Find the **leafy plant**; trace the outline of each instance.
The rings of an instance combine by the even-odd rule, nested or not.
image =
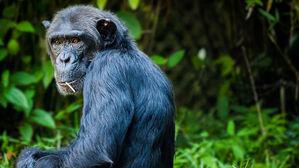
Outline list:
[[[128,12],[124,11],[120,11],[115,14],[122,20],[129,30],[132,37],[137,40],[141,38],[141,33],[142,29],[140,24],[138,20],[135,15],[132,14]]]
[[[150,55],[153,62],[160,66],[172,82],[176,99],[176,148],[174,168],[289,168],[296,167],[298,162],[299,132],[298,105],[298,71],[296,59],[298,51],[298,32],[299,6],[296,0],[287,1],[275,0],[264,1],[260,0],[246,0],[241,3],[226,3],[220,2],[206,3],[201,0],[197,2],[182,1],[178,3],[170,1],[152,1],[126,0],[121,3],[117,1],[97,0],[88,3],[102,9],[107,9],[115,12],[128,28],[130,34],[144,52]],[[0,116],[0,168],[12,168],[19,152],[26,146],[33,146],[48,149],[61,148],[76,136],[79,126],[83,99],[76,97],[62,97],[58,95],[53,81],[54,70],[46,53],[44,42],[45,31],[40,24],[42,18],[52,18],[51,10],[56,11],[65,6],[65,2],[44,0],[33,3],[26,1],[9,1],[5,0],[0,2],[1,7],[0,18]],[[263,135],[258,119],[263,121],[265,130]],[[72,5],[87,2],[77,1],[66,3]],[[260,107],[261,117],[258,117],[256,103]]]

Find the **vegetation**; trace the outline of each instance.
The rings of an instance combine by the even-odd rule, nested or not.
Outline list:
[[[121,1],[111,0],[73,1],[69,0],[61,1],[39,0],[41,1],[17,0],[13,1],[4,0],[0,2],[0,75],[0,164],[1,168],[12,167],[19,152],[26,146],[34,146],[47,149],[61,148],[77,135],[82,105],[82,95],[64,97],[58,94],[53,77],[53,68],[47,55],[44,41],[45,31],[41,24],[42,19],[51,19],[55,11],[73,4],[87,4],[113,11],[124,21],[140,48],[152,58],[170,78],[174,87],[177,108],[176,119],[176,152],[174,164],[176,168],[285,168],[298,167],[299,159],[299,64],[298,60],[299,48],[299,2],[295,0],[222,0],[205,0],[181,1],[175,0],[150,0],[146,1],[134,0],[125,0]]]

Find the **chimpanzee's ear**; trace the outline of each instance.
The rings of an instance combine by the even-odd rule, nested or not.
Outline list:
[[[43,20],[45,21],[42,21],[43,26],[47,29],[50,27],[51,22],[47,20]]]
[[[111,44],[114,40],[116,36],[117,30],[117,28],[114,22],[113,22],[109,19],[99,19],[96,24],[96,27],[101,37],[101,39],[109,44]]]

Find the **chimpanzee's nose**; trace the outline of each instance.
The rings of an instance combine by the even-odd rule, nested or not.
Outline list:
[[[65,53],[61,55],[59,59],[61,63],[66,63],[66,64],[70,62],[70,58],[69,54],[65,54]]]

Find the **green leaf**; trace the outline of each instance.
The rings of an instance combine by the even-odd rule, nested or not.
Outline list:
[[[102,11],[105,7],[107,2],[107,0],[97,0],[97,5]]]
[[[217,168],[217,161],[214,157],[210,156],[206,156],[202,157],[202,159],[203,163],[207,166],[205,167],[213,168]]]
[[[25,72],[17,72],[13,74],[12,75],[11,79],[12,83],[14,83],[16,85],[27,85],[37,82],[34,75],[29,74]]]
[[[262,110],[262,114],[266,114],[269,115],[273,114],[278,111],[278,108],[266,108],[268,109],[264,109]]]
[[[0,96],[0,104],[5,108],[7,108],[7,104],[8,104],[7,100],[2,96]]]
[[[256,135],[259,130],[258,128],[245,128],[241,129],[240,131],[238,131],[237,135],[241,137],[244,136]]]
[[[198,56],[194,56],[190,58],[192,59],[191,60],[194,67],[204,67],[205,63],[204,60],[200,59]]]
[[[216,64],[221,64],[222,68],[222,73],[221,71],[222,76],[225,76],[230,74],[233,70],[234,61],[229,55],[225,55],[223,56],[222,56],[215,61],[213,62]]]
[[[25,95],[27,99],[29,106],[28,110],[27,108],[25,112],[27,117],[28,115],[29,117],[29,115],[33,107],[34,101],[33,103],[33,98],[35,94],[34,86],[32,89],[28,89],[25,91]]]
[[[263,4],[262,0],[254,0],[254,2],[258,5],[262,6]]]
[[[19,49],[19,45],[18,41],[14,40],[16,39],[11,39],[8,43],[8,47],[7,45],[8,51],[9,53],[15,55],[18,53]]]
[[[247,6],[246,5],[246,10],[248,10],[250,8],[255,6],[256,5],[263,6],[263,2],[260,0],[246,0]]]
[[[54,121],[52,117],[49,112],[47,112],[41,109],[36,109],[32,112],[32,116],[30,118],[32,121],[38,124],[49,128],[53,128],[53,130],[56,126]]]
[[[227,128],[227,131],[228,135],[232,136],[235,135],[235,125],[233,120],[229,120]]]
[[[266,11],[261,8],[259,8],[258,11],[264,16],[268,19],[274,21],[276,21],[276,18],[272,15]]]
[[[265,56],[263,56],[258,58],[253,62],[256,62],[257,66],[264,67],[269,67],[272,63],[273,62],[271,57]]]
[[[174,53],[169,57],[168,64],[169,67],[173,67],[179,63],[182,59],[184,55],[185,51],[183,50],[179,50],[181,51],[178,51]]]
[[[232,147],[233,152],[236,158],[241,159],[243,159],[245,154],[245,152],[243,148],[239,145],[234,143]]]
[[[4,39],[4,38],[6,34],[9,29],[15,27],[16,23],[10,20],[6,19],[0,19],[0,38]]]
[[[44,73],[43,82],[44,87],[47,88],[51,82],[53,78],[54,74],[54,69],[52,65],[51,61],[46,61],[43,65],[42,69]]]
[[[119,11],[121,12],[117,12],[116,15],[122,20],[129,30],[130,31],[130,35],[135,39],[137,40],[141,38],[141,31],[142,29],[140,24],[138,20],[135,15],[134,15],[131,13],[123,11]]]
[[[26,97],[31,99],[32,98],[34,97],[36,91],[33,89],[27,89],[25,92]]]
[[[32,57],[33,56],[27,56],[29,55],[25,56],[24,56],[21,58],[24,63],[29,63],[31,61]]]
[[[5,88],[6,87],[9,85],[9,78],[10,74],[9,70],[5,70],[2,74],[2,84]]]
[[[0,51],[0,61],[1,61],[6,57],[8,52],[7,51],[5,48],[1,48]]]
[[[158,65],[161,65],[166,64],[167,61],[168,60],[163,57],[159,55],[154,55],[152,56],[151,57],[152,61]]]
[[[230,80],[228,80],[224,82],[221,86],[219,90],[219,96],[221,97],[222,96],[226,96],[227,95],[231,84]]]
[[[17,39],[24,33],[16,29],[13,29],[11,38],[13,39]]]
[[[275,12],[275,18],[278,23],[280,19],[280,18],[279,14],[280,16],[278,9],[276,7]]]
[[[35,31],[34,27],[32,26],[30,22],[26,21],[21,21],[23,22],[18,23],[17,28],[19,31],[26,32],[34,33]]]
[[[33,134],[33,129],[31,125],[26,123],[25,124],[19,127],[19,131],[21,135],[21,138],[26,141],[29,142],[30,142]]]
[[[82,100],[79,99],[79,100],[69,105],[66,109],[60,110],[56,116],[55,115],[55,119],[61,120],[62,119],[66,117],[68,115],[65,115],[73,112],[81,108],[82,106]]]
[[[2,39],[0,37],[0,46],[4,46],[4,43]]]
[[[245,113],[249,112],[248,108],[245,106],[236,105],[232,105],[231,108],[234,112],[241,113]]]
[[[32,70],[33,70],[32,73],[35,77],[36,80],[38,81],[42,80],[44,76],[44,72],[43,67],[33,67]]]
[[[21,109],[25,110],[29,108],[29,106],[28,102],[23,92],[20,90],[14,87],[9,88],[6,92],[5,90],[4,94],[5,98],[11,103],[17,106],[18,107],[23,108]]]
[[[7,6],[9,7],[5,7],[2,13],[4,17],[9,18],[11,18],[15,16],[16,12],[16,7],[14,6]]]
[[[272,30],[277,23],[275,20],[269,27],[268,29],[269,31]]]
[[[139,0],[130,0],[128,1],[129,3],[130,8],[134,10],[137,9],[139,4]]]
[[[229,103],[227,98],[223,96],[222,97],[218,97],[217,104],[217,113],[220,118],[223,119],[227,118],[229,110]]]
[[[201,135],[198,135],[202,138],[207,138],[209,135],[209,133],[205,131],[199,134]]]

